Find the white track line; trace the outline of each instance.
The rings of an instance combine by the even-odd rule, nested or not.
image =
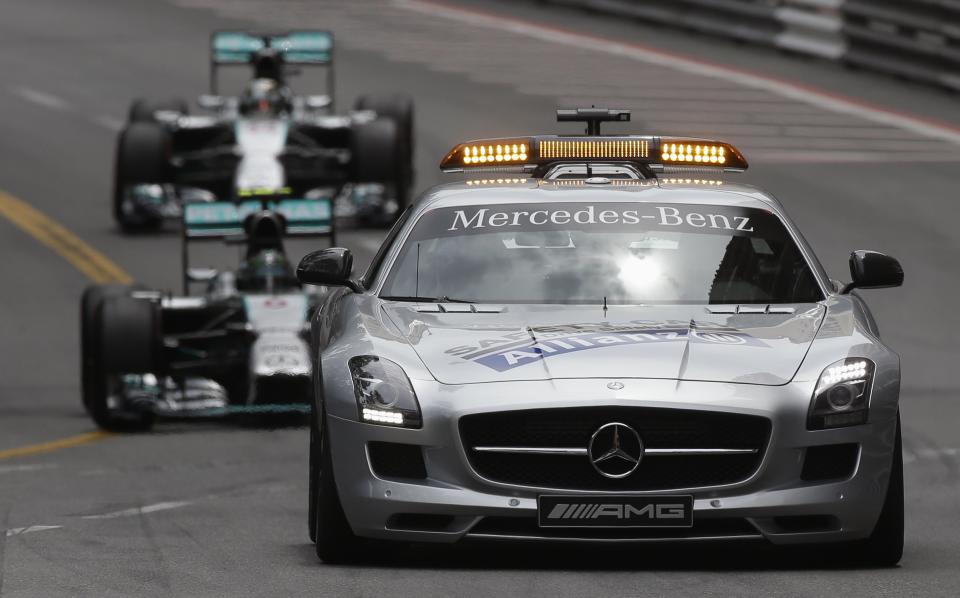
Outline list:
[[[39,525],[33,525],[35,526],[30,526],[18,528],[14,528],[6,530],[6,537],[18,536],[36,532],[56,529],[60,529],[64,526],[55,525],[53,526]]]
[[[12,92],[28,102],[53,110],[62,111],[67,111],[70,107],[68,102],[54,95],[27,87],[13,87]]]
[[[55,469],[59,467],[57,464],[26,464],[24,465],[12,465],[0,466],[0,474],[20,472],[28,472]]]
[[[173,501],[169,502],[163,502],[150,505],[101,514],[84,516],[81,519],[96,520],[111,519],[124,517],[137,516],[162,511],[180,508],[189,505],[193,501]]]
[[[123,128],[125,123],[121,120],[108,115],[100,115],[92,118],[91,121],[96,124],[104,128],[114,132],[118,132]]]
[[[655,48],[607,40],[587,34],[578,33],[517,19],[473,11],[421,0],[392,0],[396,6],[428,16],[445,18],[474,26],[510,32],[548,42],[605,53],[687,73],[720,79],[747,87],[766,91],[788,99],[800,102],[833,112],[858,117],[876,123],[901,129],[920,135],[960,145],[960,128],[928,121],[911,115],[903,114],[783,80],[669,53]]]

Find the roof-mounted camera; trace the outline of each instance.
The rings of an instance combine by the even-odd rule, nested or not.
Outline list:
[[[585,134],[589,136],[596,136],[601,134],[600,129],[602,122],[629,122],[631,119],[631,111],[626,109],[614,109],[590,107],[591,108],[559,109],[556,112],[558,122],[585,122],[587,125]]]

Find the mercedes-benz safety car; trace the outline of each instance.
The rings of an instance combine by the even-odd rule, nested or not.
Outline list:
[[[471,540],[631,543],[759,540],[775,544],[842,545],[838,558],[890,565],[900,560],[903,538],[903,482],[898,401],[900,370],[898,355],[883,343],[867,305],[854,289],[899,286],[904,276],[896,259],[868,250],[850,256],[851,282],[832,281],[780,203],[762,190],[716,178],[721,172],[747,169],[743,154],[725,141],[598,133],[602,120],[627,120],[627,111],[585,109],[560,112],[561,120],[587,120],[588,135],[521,136],[460,143],[442,160],[442,170],[466,173],[466,181],[432,188],[401,217],[365,273],[353,274],[347,249],[308,253],[297,269],[302,283],[335,286],[313,317],[311,337],[316,379],[315,408],[311,424],[309,526],[319,557],[333,561],[359,556],[367,539],[449,543]]]
[[[306,340],[309,316],[319,303],[319,289],[300,285],[284,246],[284,238],[331,238],[333,221],[331,201],[259,197],[241,202],[221,202],[186,204],[183,216],[183,294],[179,296],[134,285],[93,285],[84,292],[81,304],[82,396],[86,411],[101,428],[117,431],[141,431],[150,428],[157,417],[187,418],[246,414],[256,418],[284,414],[301,415],[309,410],[311,363]],[[243,254],[238,268],[222,271],[191,266],[191,246],[206,240],[239,245]],[[201,294],[190,293],[197,285],[204,288]]]
[[[338,212],[374,224],[393,221],[398,209],[406,205],[413,178],[413,103],[403,94],[367,95],[357,99],[353,110],[342,116],[334,113],[333,37],[328,31],[297,31],[275,35],[221,30],[211,37],[211,93],[199,97],[199,105],[213,114],[190,115],[186,101],[135,101],[118,139],[115,166],[113,209],[115,219],[125,231],[150,228],[180,217],[183,203],[235,199],[251,192],[288,192],[294,196],[317,199],[339,197]],[[323,95],[295,95],[288,84],[288,78],[308,67],[326,68]],[[251,67],[254,75],[239,95],[220,95],[218,79],[221,68],[232,66]]]

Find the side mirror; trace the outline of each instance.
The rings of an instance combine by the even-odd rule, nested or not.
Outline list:
[[[201,108],[209,110],[217,110],[223,108],[226,104],[226,99],[224,96],[208,94],[203,94],[198,97],[197,103]]]
[[[851,253],[849,261],[852,281],[843,288],[841,293],[845,294],[856,288],[885,288],[902,286],[904,274],[900,263],[894,258],[878,252],[863,250],[858,250]]]
[[[353,260],[350,250],[345,248],[328,248],[311,252],[302,258],[297,268],[297,278],[302,284],[333,286],[345,286],[356,292],[362,291],[358,283],[350,278],[352,272]]]

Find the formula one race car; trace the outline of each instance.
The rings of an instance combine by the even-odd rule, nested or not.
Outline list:
[[[321,296],[309,287],[302,289],[285,253],[284,237],[333,237],[332,209],[330,200],[260,198],[243,202],[216,202],[185,205],[183,242],[184,296],[177,296],[136,286],[96,285],[87,289],[82,298],[81,318],[83,401],[88,413],[101,428],[119,431],[137,431],[149,428],[157,416],[179,417],[212,416],[239,413],[302,413],[308,409],[312,368],[304,336],[308,320]],[[189,267],[191,241],[218,240],[244,245],[242,264],[233,272]],[[190,296],[190,285],[206,284],[203,295]]]
[[[198,104],[215,114],[190,117],[185,100],[159,102],[135,101],[129,110],[128,122],[119,135],[116,155],[113,214],[120,227],[128,231],[156,227],[166,219],[178,219],[184,203],[235,199],[253,191],[283,191],[304,198],[345,197],[354,200],[353,214],[363,220],[388,223],[406,205],[413,178],[413,105],[409,97],[399,94],[361,96],[352,111],[343,116],[334,115],[333,38],[329,32],[307,30],[274,35],[223,31],[212,34],[211,65],[211,94],[200,96]],[[287,84],[288,77],[309,66],[326,68],[324,95],[295,96]],[[252,66],[253,77],[239,97],[217,94],[221,66]]]

